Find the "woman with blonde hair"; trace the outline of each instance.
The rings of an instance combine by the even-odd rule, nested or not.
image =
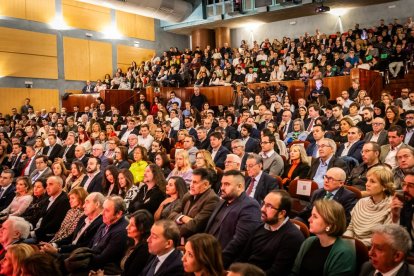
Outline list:
[[[306,153],[304,146],[300,144],[293,144],[290,148],[289,153],[289,157],[288,164],[285,165],[284,171],[282,175],[282,182],[283,186],[287,186],[292,180],[306,178],[307,175],[310,169],[310,162],[309,158]]]
[[[367,177],[366,188],[366,197],[359,200],[351,212],[351,220],[346,232],[343,235],[353,237],[362,241],[367,246],[371,245],[372,228],[377,225],[382,224],[390,224],[392,221],[390,203],[391,205],[392,196],[394,192],[394,179],[392,170],[387,165],[379,165],[368,170],[366,177]]]
[[[184,141],[185,137],[189,135],[188,131],[185,129],[179,129],[177,133],[177,140],[174,146],[176,150],[177,149],[183,149],[184,147]]]
[[[218,182],[219,178],[217,173],[217,169],[213,160],[210,152],[206,150],[200,150],[196,153],[196,157],[195,168],[205,168],[209,171],[211,175],[211,179],[212,183],[211,183],[213,190],[217,191],[218,193],[221,184]]]
[[[29,206],[33,200],[31,193],[31,186],[29,178],[24,176],[21,176],[16,179],[16,183],[15,187],[16,191],[16,194],[11,203],[5,209],[0,212],[0,221],[5,221],[8,215],[19,216],[23,214]]]
[[[177,150],[175,154],[175,166],[174,168],[168,176],[167,179],[168,181],[170,177],[174,176],[178,176],[183,178],[187,185],[188,188],[190,184],[192,179],[192,174],[193,170],[192,170],[188,152],[185,150]]]
[[[310,237],[304,241],[296,258],[292,271],[290,275],[336,275],[351,276],[355,275],[356,265],[356,256],[355,249],[352,243],[347,242],[341,237],[346,229],[346,218],[345,211],[342,205],[334,200],[316,200],[309,221],[309,231],[316,236]]]
[[[102,130],[101,131],[101,127],[99,123],[95,122],[94,124],[93,122],[91,129],[90,138],[94,141],[99,139],[99,135]]]
[[[26,244],[13,244],[7,248],[7,252],[1,264],[0,274],[6,276],[16,276],[21,275],[21,266],[23,261],[35,253],[36,251],[33,246]]]

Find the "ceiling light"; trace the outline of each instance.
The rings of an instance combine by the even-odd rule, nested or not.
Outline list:
[[[58,30],[67,30],[71,28],[66,24],[62,15],[63,14],[57,13],[55,17],[53,19],[49,24],[51,28]]]
[[[339,17],[344,15],[351,9],[349,8],[335,8],[328,11],[328,13],[336,16],[340,16]]]

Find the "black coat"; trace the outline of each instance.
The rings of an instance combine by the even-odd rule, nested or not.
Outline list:
[[[278,189],[279,185],[278,181],[276,179],[265,172],[263,172],[257,184],[254,196],[254,197],[260,205],[261,204],[268,193],[273,190]],[[251,183],[251,178],[247,176],[246,178],[245,185],[245,190],[249,190],[248,189]]]
[[[87,188],[87,191],[89,194],[93,192],[101,192],[102,194],[103,188],[102,184],[103,180],[103,174],[104,173],[100,172],[98,174],[94,176],[94,177],[89,184]],[[82,181],[81,186],[84,187],[89,177],[87,175]]]
[[[5,191],[4,190],[3,194],[0,199],[0,211],[1,211],[8,207],[16,195],[16,189],[14,184],[11,184],[9,188]]]
[[[132,251],[128,257],[125,262],[124,269],[121,275],[124,276],[135,276],[142,272],[146,265],[151,255],[149,254],[148,249],[148,245],[146,240],[145,238],[140,242],[132,249],[129,250],[133,250]]]
[[[182,255],[180,251],[176,249],[174,249],[174,250],[166,259],[161,265],[158,269],[154,276],[180,276],[184,275],[184,270],[182,262]],[[146,276],[152,265],[156,256],[152,256],[148,261],[145,267],[141,273],[140,276]],[[134,274],[137,275],[139,274]]]

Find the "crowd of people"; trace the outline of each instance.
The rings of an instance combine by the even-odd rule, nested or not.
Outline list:
[[[293,103],[286,93],[239,94],[232,105],[212,108],[196,86],[190,100],[179,99],[172,90],[167,100],[156,96],[150,103],[143,93],[124,115],[114,106],[107,108],[101,99],[82,110],[77,107],[35,111],[28,98],[20,109],[13,108],[10,114],[0,116],[0,241],[1,275],[184,275],[248,275],[385,275],[413,275],[414,269],[405,261],[413,251],[414,155],[414,92],[407,88],[401,89],[401,98],[394,98],[384,90],[376,103],[359,87],[358,79],[331,104],[329,91],[319,77],[309,98]],[[292,204],[294,180],[311,179],[317,187],[306,206],[297,211]],[[408,31],[396,23],[377,27],[372,34],[378,38],[395,31],[398,39],[401,30]],[[369,249],[370,262],[363,264],[358,261],[355,239]],[[300,37],[301,49],[318,49],[320,37]],[[359,31],[354,31],[338,40],[343,52],[352,35],[358,38]],[[307,237],[295,224],[304,225],[313,236]],[[274,53],[266,43],[260,46],[259,51]],[[159,59],[160,64],[169,62],[169,58]],[[132,66],[128,71],[132,74],[138,69]],[[216,50],[213,56],[219,56],[220,51]],[[407,22],[410,30],[414,23]]]
[[[297,38],[283,37],[280,41],[276,38],[272,41],[268,38],[261,42],[254,41],[252,46],[242,39],[240,46],[232,49],[226,42],[221,48],[212,48],[208,46],[204,49],[199,48],[180,50],[174,46],[160,56],[154,55],[152,59],[140,64],[133,62],[125,73],[120,68],[112,77],[108,74],[94,84],[88,81],[83,89],[83,93],[92,93],[107,89],[126,89],[143,88],[147,86],[167,86],[174,87],[195,85],[200,86],[245,85],[250,83],[289,80],[301,80],[307,83],[309,79],[316,79],[344,75],[349,75],[352,68],[360,68],[389,73],[390,78],[403,77],[405,64],[410,58],[413,50],[414,36],[413,22],[411,16],[402,24],[396,18],[393,23],[385,24],[384,20],[380,20],[379,25],[360,29],[359,23],[345,33],[325,34],[317,30],[313,36],[307,33]]]

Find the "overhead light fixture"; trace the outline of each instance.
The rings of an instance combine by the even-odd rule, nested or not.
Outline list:
[[[337,16],[339,16],[339,17],[344,15],[351,9],[347,8],[335,8],[327,12],[330,14]]]
[[[326,6],[324,6],[323,4],[320,6],[315,8],[315,12],[317,13],[321,13],[328,12],[330,11],[330,7]]]
[[[49,24],[50,27],[57,30],[67,30],[71,28],[66,24],[66,23],[62,15],[63,14],[57,13],[53,19]]]

